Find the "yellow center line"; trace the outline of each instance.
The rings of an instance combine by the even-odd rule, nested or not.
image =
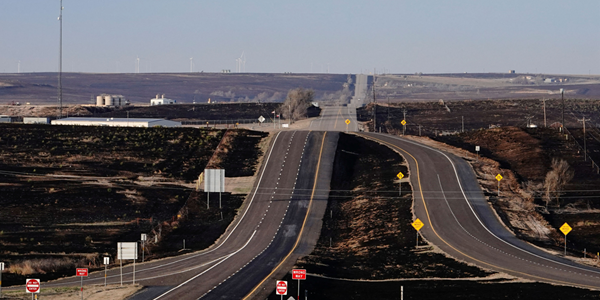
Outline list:
[[[340,107],[337,113],[336,118],[334,125],[334,129],[336,128],[337,124],[338,118],[341,114],[341,107]]]
[[[277,271],[296,249],[301,239],[312,205],[317,184],[317,180],[319,172],[322,155],[324,145],[324,141],[327,133],[325,131],[322,139],[322,143],[319,154],[319,157],[315,174],[313,187],[309,204],[302,226],[297,239],[293,247],[290,251],[276,267],[257,285],[255,287],[250,293],[243,298],[243,300],[249,299],[250,296],[254,294],[259,287],[263,285],[266,280],[267,280]]]
[[[598,289],[598,287],[557,280],[525,273],[511,269],[504,268],[475,258],[471,256],[464,253],[453,246],[441,237],[435,229],[432,223],[421,185],[419,166],[417,159],[411,154],[407,151],[400,147],[388,142],[381,140],[377,138],[364,135],[360,135],[362,136],[379,142],[388,146],[393,149],[397,149],[405,153],[411,157],[415,163],[418,184],[422,202],[424,206],[426,213],[428,222],[432,230],[437,237],[445,244],[451,248],[455,251],[481,264],[507,272],[511,272],[523,275],[523,276],[536,278],[544,281],[548,281],[565,285],[574,285],[591,289]]]

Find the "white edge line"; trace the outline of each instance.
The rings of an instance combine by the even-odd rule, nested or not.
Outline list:
[[[164,296],[175,290],[192,281],[219,265],[245,248],[250,242],[253,238],[257,231],[258,230],[254,230],[253,234],[251,236],[248,240],[245,245],[234,252],[227,256],[223,259],[206,270],[196,275],[168,291],[162,294],[155,298],[153,299],[159,299]]]
[[[497,239],[510,246],[514,248],[523,252],[544,260],[561,265],[572,268],[593,273],[600,274],[599,271],[583,268],[558,261],[547,258],[534,253],[527,250],[519,247],[499,237],[487,228],[482,222],[473,208],[464,191],[454,163],[445,153],[437,149],[408,140],[398,138],[394,136],[381,134],[385,136],[389,136],[397,140],[400,140],[415,145],[432,150],[441,154],[450,162],[452,166],[460,188],[464,198],[469,207],[476,218],[482,227],[489,233]]]

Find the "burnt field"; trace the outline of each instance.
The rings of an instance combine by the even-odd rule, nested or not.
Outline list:
[[[503,100],[481,100],[447,101],[385,103],[379,102],[375,110],[372,102],[357,111],[358,120],[365,123],[370,131],[378,131],[396,134],[402,134],[403,128],[408,135],[419,135],[419,128],[422,135],[429,136],[458,133],[462,131],[464,126],[464,131],[484,129],[492,127],[512,126],[523,127],[532,124],[543,128],[545,122],[547,127],[559,127],[562,122],[563,106],[559,95],[545,100],[546,116],[544,120],[544,101],[539,99]],[[565,99],[564,112],[564,118],[565,126],[570,129],[581,128],[583,123],[577,121],[584,116],[589,119],[587,126],[600,124],[600,100],[570,99]],[[376,127],[374,130],[373,117],[373,111],[376,111]],[[407,123],[404,129],[400,122],[405,118]]]
[[[441,254],[431,252],[431,247],[422,242],[415,248],[415,230],[411,227],[412,215],[410,210],[412,203],[412,193],[408,184],[402,185],[403,197],[398,197],[398,182],[392,179],[399,170],[410,177],[401,156],[386,147],[355,136],[341,134],[337,151],[327,212],[324,217],[321,235],[313,253],[296,262],[296,267],[306,269],[308,274],[307,280],[294,280],[290,273],[280,279],[288,281],[288,294],[295,297],[300,283],[300,298],[353,299],[400,299],[402,286],[404,299],[581,299],[598,299],[598,292],[575,288],[539,283],[525,283],[513,279],[493,278],[493,273],[448,258]],[[280,299],[274,292],[267,299]]]
[[[357,279],[424,278],[431,277],[451,278],[470,277],[485,277],[491,273],[450,259],[441,254],[433,252],[431,247],[422,241],[416,248],[416,231],[411,225],[413,218],[411,210],[413,199],[409,182],[403,182],[402,186],[403,194],[399,196],[396,174],[401,171],[407,178],[411,176],[402,157],[387,147],[353,135],[340,134],[336,155],[327,211],[324,218],[320,237],[313,253],[297,262],[298,267],[306,268],[308,272],[336,278]]]
[[[243,130],[228,131],[190,128],[135,128],[6,124],[1,126],[0,147],[0,204],[0,236],[1,254],[9,271],[5,278],[7,284],[20,283],[22,278],[35,274],[43,279],[57,278],[79,266],[100,267],[102,255],[114,256],[116,241],[137,241],[141,233],[148,233],[150,242],[146,248],[146,258],[160,257],[181,250],[181,239],[188,238],[187,248],[200,249],[210,245],[224,230],[234,216],[245,195],[223,194],[223,221],[218,210],[197,208],[197,203],[206,203],[203,195],[194,192],[194,181],[209,163],[214,167],[239,166],[227,176],[252,176],[256,168],[257,159],[261,154],[258,144],[267,134]],[[189,216],[195,216],[199,221],[189,221]]]
[[[353,81],[354,76],[343,74],[307,74],[217,73],[201,73],[144,73],[136,74],[118,73],[114,74],[74,73],[62,73],[63,104],[95,104],[95,96],[104,93],[122,95],[133,103],[147,103],[158,94],[164,94],[166,98],[174,99],[181,104],[206,103],[210,97],[212,103],[219,102],[283,102],[289,90],[300,87],[314,90],[316,101],[329,99],[341,91],[350,77]],[[21,73],[19,74],[0,74],[0,103],[7,105],[17,101],[23,104],[29,102],[33,105],[56,104],[57,88],[57,73]]]

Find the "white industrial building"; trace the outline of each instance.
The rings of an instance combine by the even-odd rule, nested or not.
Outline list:
[[[71,117],[51,121],[51,125],[69,125],[92,126],[101,126],[124,127],[181,127],[181,122],[172,121],[163,119],[137,118],[102,118],[80,117]]]
[[[50,122],[49,118],[45,117],[23,117],[23,123],[26,124],[49,124]]]
[[[164,95],[164,93],[160,99],[158,94],[157,93],[156,98],[152,99],[151,100],[150,104],[152,105],[150,106],[159,105],[176,104],[176,100],[165,98]]]
[[[129,101],[125,99],[126,98],[122,95],[117,95],[101,94],[96,97],[96,106],[118,106],[129,105]]]

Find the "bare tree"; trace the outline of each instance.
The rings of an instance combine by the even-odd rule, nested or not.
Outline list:
[[[549,203],[554,199],[556,200],[558,206],[560,207],[560,197],[566,184],[572,180],[574,176],[574,172],[566,161],[558,158],[552,158],[552,168],[547,174],[545,178],[544,185],[544,196],[543,198],[546,204],[546,209]]]
[[[296,120],[306,118],[308,108],[313,100],[314,96],[314,91],[311,89],[296,88],[289,91],[285,101],[279,109],[282,114],[284,118],[289,119],[291,124]]]

